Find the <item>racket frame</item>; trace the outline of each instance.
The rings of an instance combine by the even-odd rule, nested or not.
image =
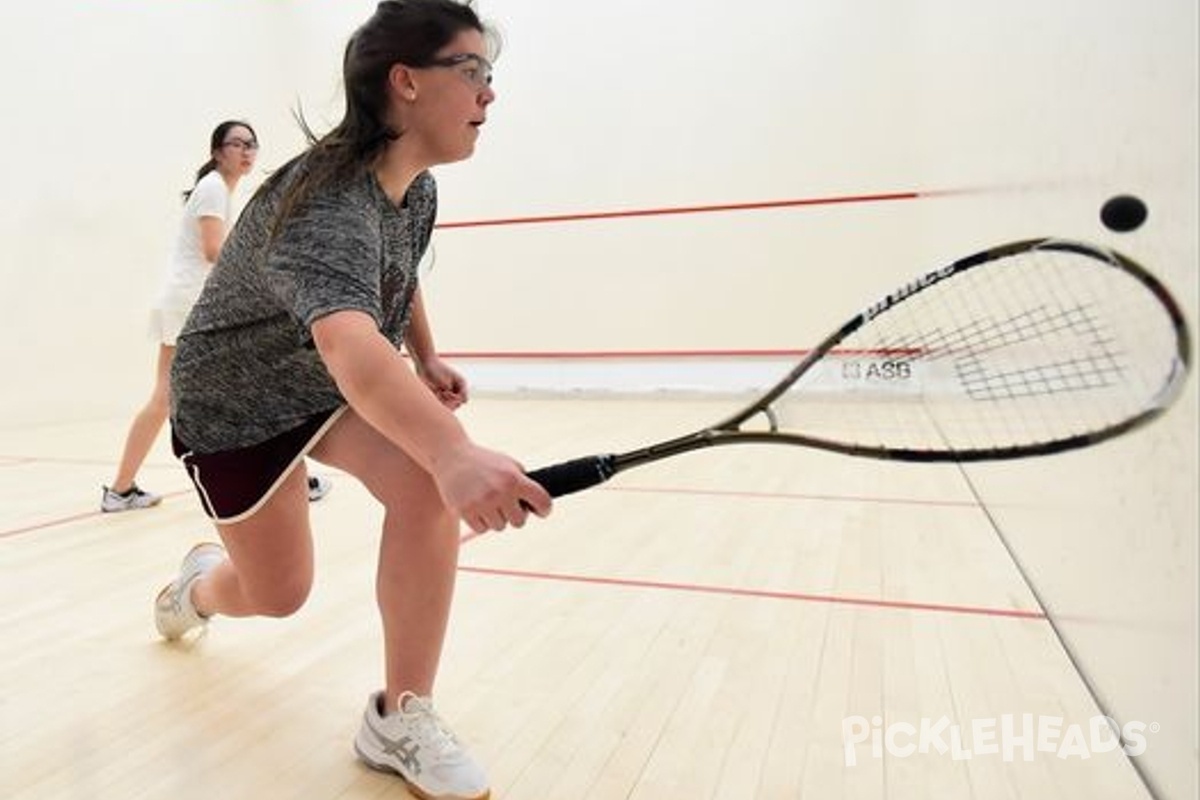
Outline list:
[[[971,255],[908,282],[854,316],[805,355],[797,365],[755,401],[721,422],[694,432],[622,453],[591,456],[557,464],[528,474],[556,496],[596,485],[627,469],[706,447],[753,443],[797,445],[859,457],[907,462],[952,463],[1005,460],[1048,455],[1090,446],[1142,427],[1165,412],[1182,390],[1191,362],[1190,336],[1184,314],[1166,287],[1142,266],[1118,252],[1081,242],[1058,238],[1033,238],[1000,245]],[[1140,282],[1160,303],[1173,325],[1177,355],[1168,378],[1144,411],[1098,430],[1038,443],[961,449],[906,448],[843,442],[802,434],[777,431],[771,404],[856,330],[900,303],[934,285],[982,265],[1033,250],[1065,251],[1088,257],[1123,272]],[[742,425],[760,414],[766,416],[769,430],[743,430]]]

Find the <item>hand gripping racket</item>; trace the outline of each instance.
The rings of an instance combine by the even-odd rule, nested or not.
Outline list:
[[[970,462],[1040,456],[1090,446],[1138,428],[1163,413],[1179,395],[1190,366],[1190,340],[1185,317],[1167,289],[1144,268],[1122,254],[1094,245],[1059,239],[1033,239],[993,247],[916,278],[867,307],[826,338],[773,387],[733,416],[709,427],[628,452],[581,457],[528,473],[554,497],[590,488],[627,469],[702,448],[747,443],[800,445],[859,457],[920,462]]]

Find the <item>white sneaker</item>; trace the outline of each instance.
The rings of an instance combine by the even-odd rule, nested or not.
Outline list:
[[[178,577],[161,590],[155,601],[155,620],[158,631],[167,640],[179,640],[190,630],[206,627],[208,620],[196,611],[190,596],[192,586],[197,579],[210,571],[227,558],[223,546],[213,543],[201,543],[193,547],[182,560]]]
[[[147,508],[158,505],[162,500],[161,496],[143,490],[134,483],[125,493],[118,493],[107,486],[103,487],[101,510],[107,513],[141,509]]]
[[[332,483],[327,479],[319,476],[311,475],[308,478],[308,498],[310,502],[316,502],[325,496],[332,489]]]
[[[355,744],[357,755],[367,765],[378,770],[396,773],[404,780],[412,793],[425,800],[484,800],[490,796],[490,787],[484,771],[459,743],[455,736],[437,715],[429,699],[406,692],[399,699],[400,710],[387,716],[382,715],[383,693],[379,691],[370,697]]]

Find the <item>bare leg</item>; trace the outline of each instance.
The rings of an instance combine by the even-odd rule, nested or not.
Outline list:
[[[385,711],[394,711],[399,694],[408,690],[423,697],[432,695],[448,621],[455,582],[459,542],[459,520],[446,507],[432,478],[401,450],[350,410],[344,414],[310,454],[313,459],[355,475],[385,507],[385,512],[376,580],[377,601],[382,619],[385,644]]]
[[[351,411],[344,412],[309,455],[315,460],[353,474],[386,507],[376,581],[377,602],[382,616],[385,644],[385,711],[394,711],[399,695],[406,690],[421,696],[431,696],[446,632],[455,581],[459,541],[459,521],[445,506],[433,479],[401,450]],[[308,515],[306,470],[298,466],[262,509],[243,522],[217,526],[230,558],[192,585],[191,600],[201,614],[286,616],[299,608],[307,597],[313,579],[313,550]]]
[[[128,491],[135,481],[138,472],[164,424],[169,412],[169,373],[175,350],[173,346],[160,344],[157,362],[156,377],[151,396],[147,403],[137,414],[128,432],[123,452],[116,475],[110,487],[114,492],[123,493]]]
[[[263,508],[243,522],[216,526],[230,558],[192,585],[191,600],[197,611],[206,617],[215,614],[235,617],[254,616],[287,616],[299,609],[308,597],[313,577],[313,548],[308,515],[307,478],[305,469],[301,465],[294,469]]]

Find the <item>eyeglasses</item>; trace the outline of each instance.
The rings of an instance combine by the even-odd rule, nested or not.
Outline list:
[[[477,91],[481,91],[491,86],[493,78],[493,66],[491,62],[482,56],[472,53],[459,53],[428,61],[426,66],[433,67],[452,68]]]
[[[233,147],[240,150],[247,151],[254,151],[259,149],[259,143],[254,140],[250,140],[235,138],[226,141],[222,143],[222,147]]]

